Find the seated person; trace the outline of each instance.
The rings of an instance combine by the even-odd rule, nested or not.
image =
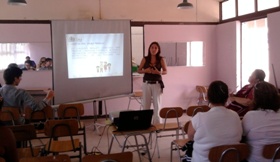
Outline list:
[[[19,162],[19,160],[16,148],[16,140],[14,135],[12,131],[8,128],[2,125],[1,120],[0,122],[0,153],[0,157],[4,158],[6,162]]]
[[[52,70],[52,59],[51,58],[47,58],[46,57],[44,66],[39,69],[40,70]]]
[[[25,60],[24,68],[21,69],[23,70],[36,70],[31,66],[31,62],[32,61],[28,60],[26,62]]]
[[[8,65],[8,69],[10,67],[17,67],[19,66],[15,63],[11,63]]]
[[[210,105],[210,110],[207,112],[200,112],[195,115],[191,120],[188,129],[188,138],[194,141],[193,147],[192,158],[192,162],[209,162],[208,157],[209,152],[210,148],[220,145],[231,144],[239,143],[241,139],[242,135],[242,127],[240,119],[237,113],[225,107],[225,103],[227,102],[228,96],[228,86],[224,82],[220,81],[213,81],[210,85],[207,93]]]
[[[41,69],[45,68],[46,57],[41,57],[37,67],[37,70],[41,70]]]
[[[48,102],[53,98],[54,94],[55,93],[51,90],[49,91],[46,96],[42,101],[38,101],[36,100],[26,91],[25,90],[16,88],[19,84],[21,80],[22,72],[22,70],[17,67],[12,67],[6,69],[3,74],[3,78],[4,78],[6,84],[4,85],[0,88],[0,96],[2,97],[3,101],[2,106],[5,107],[12,107],[19,108],[20,113],[24,113],[24,107],[26,106],[30,107],[33,111],[40,110],[41,110],[46,107]],[[24,118],[22,117],[19,122],[24,124]]]
[[[267,82],[261,82],[256,84],[254,88],[253,109],[254,111],[247,112],[243,118],[242,122],[243,126],[243,134],[246,138],[246,142],[250,145],[251,153],[248,160],[250,162],[270,162],[272,159],[266,159],[262,157],[262,153],[264,145],[278,143],[280,143],[280,114],[279,110],[280,106],[279,101],[280,103],[278,92],[276,88],[271,84]]]
[[[26,61],[30,62],[30,66],[34,69],[36,69],[36,64],[32,59],[31,61],[30,56],[26,56]]]
[[[248,80],[249,82],[249,84],[241,88],[237,93],[233,95],[233,94],[230,95],[229,100],[231,101],[230,104],[226,107],[237,112],[240,117],[244,116],[248,111],[252,109],[252,102],[254,89],[253,88],[255,84],[261,81],[264,81],[265,77],[265,73],[263,70],[257,69],[251,74],[251,75]]]

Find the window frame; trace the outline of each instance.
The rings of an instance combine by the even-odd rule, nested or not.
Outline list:
[[[223,20],[222,19],[222,3],[226,2],[228,0],[224,0],[220,2],[219,1],[220,17],[220,23],[223,23],[235,21],[248,21],[263,18],[267,17],[268,14],[280,11],[280,0],[279,1],[279,6],[277,7],[272,8],[260,11],[258,11],[258,0],[255,0],[255,11],[252,13],[239,16],[238,15],[238,0],[235,0],[236,5],[235,6],[235,17]]]

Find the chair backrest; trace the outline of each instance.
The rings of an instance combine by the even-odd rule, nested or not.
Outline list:
[[[280,159],[280,143],[277,143],[273,144],[269,144],[264,146],[263,150],[262,154],[263,152],[263,157],[267,159],[272,159],[272,162],[274,162],[275,159]]]
[[[13,132],[15,136],[17,142],[25,141],[29,141],[33,139],[36,139],[37,135],[36,137],[36,131],[34,125],[28,124],[24,125],[20,125],[10,126],[9,127]]]
[[[198,105],[200,105],[204,102],[208,102],[207,94],[208,88],[209,87],[197,85],[196,88],[196,90],[199,94],[198,101]]]
[[[81,103],[78,103],[74,104],[60,104],[57,111],[58,117],[62,119],[69,118],[75,118],[80,119],[80,116],[84,115],[84,105]]]
[[[133,156],[132,152],[121,152],[123,153],[118,153],[103,155],[87,155],[83,157],[82,162],[102,162],[106,160],[110,160],[118,162],[132,162],[133,160]]]
[[[209,157],[210,162],[238,162],[248,158],[250,152],[249,147],[247,144],[243,143],[237,143],[239,144],[223,145],[214,147],[210,149],[208,159]]]
[[[183,114],[183,109],[180,107],[165,107],[161,109],[159,115],[160,117],[165,119],[170,118],[178,118],[182,116]]]
[[[14,125],[18,124],[18,122],[20,118],[20,113],[19,108],[13,107],[2,107],[1,111],[2,111],[0,116],[0,120],[6,122],[11,122],[13,126]]]
[[[202,96],[201,96],[204,101],[205,101],[209,100],[207,98],[207,94],[208,88],[205,86],[201,86],[197,85],[196,87],[196,91],[200,93]]]
[[[48,119],[53,119],[53,110],[51,106],[47,105],[45,108],[39,111],[33,111],[30,107],[26,107],[25,110],[25,119],[29,120],[31,122],[40,122],[38,121],[44,122]]]
[[[9,126],[9,127],[12,131],[14,134],[15,138],[17,142],[22,142],[21,148],[19,148],[17,149],[18,153],[18,155],[20,158],[23,157],[31,157],[36,156],[39,154],[40,148],[33,149],[32,144],[31,140],[33,139],[36,139],[36,133],[35,126],[31,124],[27,124],[25,125],[21,125]],[[29,146],[29,148],[28,147],[26,142],[28,142]],[[26,148],[27,148],[29,149],[25,149]]]
[[[187,115],[192,117],[198,113],[199,112],[206,112],[210,110],[210,107],[206,105],[199,105],[197,106],[189,106],[186,111]]]
[[[78,121],[75,119],[63,119],[59,120],[50,120],[46,121],[45,125],[44,130],[45,135],[49,137],[57,137],[68,136],[77,135],[79,130],[78,125]]]
[[[187,121],[184,126],[184,131],[187,135],[188,131],[188,128],[190,121]]]
[[[50,156],[34,157],[30,157],[22,158],[21,157],[20,162],[71,162],[69,155],[57,155],[55,156]]]

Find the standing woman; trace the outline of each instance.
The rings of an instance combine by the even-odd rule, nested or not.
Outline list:
[[[149,47],[148,52],[148,56],[145,56],[142,60],[140,64],[138,69],[138,73],[143,74],[144,74],[143,81],[142,90],[143,88],[143,105],[144,109],[150,109],[151,105],[151,101],[153,101],[154,113],[153,119],[153,123],[156,124],[160,122],[159,116],[158,114],[161,103],[161,95],[163,92],[164,85],[162,80],[162,76],[160,75],[164,75],[167,74],[167,68],[165,59],[161,56],[160,57],[161,50],[159,45],[158,42],[152,42]]]

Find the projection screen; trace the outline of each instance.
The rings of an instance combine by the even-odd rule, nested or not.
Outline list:
[[[132,92],[131,54],[131,39],[130,20],[101,20],[99,21],[51,21],[53,56],[53,86],[55,93],[54,104],[57,104],[97,99],[128,94]]]

